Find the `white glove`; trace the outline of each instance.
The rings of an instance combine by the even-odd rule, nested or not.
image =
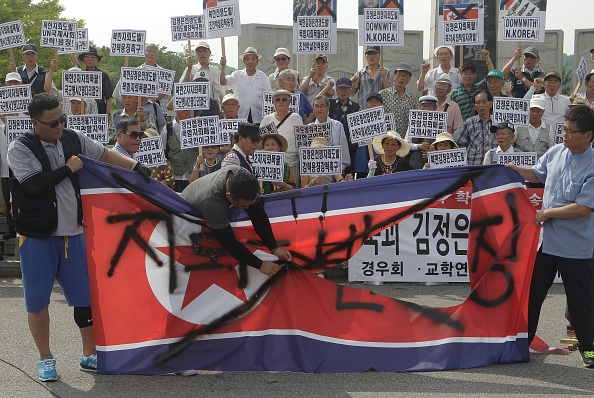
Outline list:
[[[369,160],[368,165],[368,169],[371,170],[375,170],[377,167],[377,162],[374,160]]]

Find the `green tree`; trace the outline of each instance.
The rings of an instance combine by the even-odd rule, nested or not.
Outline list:
[[[572,94],[574,87],[573,83],[573,78],[574,74],[573,70],[569,65],[568,63],[564,63],[562,71],[562,94],[566,95],[568,96]]]
[[[84,20],[76,20],[59,17],[65,9],[59,2],[59,0],[43,0],[34,4],[32,0],[0,0],[0,23],[5,23],[18,20],[22,22],[23,28],[27,42],[36,45],[39,51],[38,64],[48,68],[53,55],[53,48],[39,47],[41,32],[41,26],[42,20],[61,20],[77,22],[79,27],[84,27]],[[0,53],[0,69],[2,81],[10,70],[9,65],[9,50],[2,50]],[[59,55],[60,69],[67,69],[71,66],[70,55]],[[22,65],[21,48],[13,48],[14,57],[17,65]],[[56,73],[54,77],[54,82],[61,87],[61,73]]]

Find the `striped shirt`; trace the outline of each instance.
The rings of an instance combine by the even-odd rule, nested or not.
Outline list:
[[[498,145],[494,135],[489,131],[492,125],[492,121],[491,117],[487,122],[483,121],[480,116],[476,115],[471,117],[465,121],[461,128],[454,135],[455,142],[461,147],[466,147],[467,155],[468,165],[479,165],[483,164],[485,154],[491,149],[495,149]]]
[[[476,93],[482,90],[486,90],[485,85],[485,81],[484,79],[477,83],[473,83],[470,91],[466,90],[465,86],[462,85],[452,91],[450,96],[452,101],[456,102],[460,109],[463,120],[467,120],[469,118],[474,115],[474,97]]]

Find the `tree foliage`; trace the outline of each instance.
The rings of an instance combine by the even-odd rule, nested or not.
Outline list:
[[[60,20],[77,22],[79,27],[84,27],[84,20],[77,20],[59,17],[65,9],[59,2],[59,0],[45,0],[35,3],[31,0],[0,0],[0,23],[5,23],[19,20],[21,21],[27,42],[38,46],[38,64],[48,68],[53,55],[53,49],[39,46],[41,34],[41,26],[42,20]],[[9,65],[9,50],[2,50],[0,53],[0,68],[2,81],[10,70]],[[70,55],[59,55],[60,67],[67,69],[71,66]],[[21,65],[24,63],[21,57],[21,48],[12,48],[16,64]],[[54,80],[57,85],[61,82],[61,73],[56,73]]]

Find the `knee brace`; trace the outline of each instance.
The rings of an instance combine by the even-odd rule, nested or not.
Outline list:
[[[88,327],[93,325],[92,315],[91,311],[91,307],[74,307],[74,318],[75,322],[79,328],[83,328]]]

